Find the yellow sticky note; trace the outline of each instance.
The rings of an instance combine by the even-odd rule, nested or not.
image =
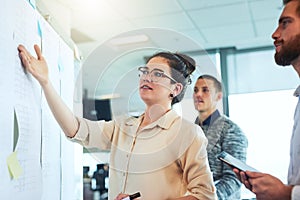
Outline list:
[[[16,179],[20,177],[22,175],[23,171],[21,166],[17,158],[17,153],[16,151],[14,152],[7,157],[7,163],[10,174],[12,179]]]

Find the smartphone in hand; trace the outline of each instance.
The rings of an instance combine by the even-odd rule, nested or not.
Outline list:
[[[250,171],[259,172],[256,169],[248,165],[244,162],[234,157],[228,153],[224,151],[221,152],[221,153],[217,155],[217,158],[232,167],[235,168],[239,169],[241,171]]]

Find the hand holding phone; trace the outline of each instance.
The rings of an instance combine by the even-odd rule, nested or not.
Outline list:
[[[222,161],[229,165],[230,166],[234,168],[236,168],[241,171],[250,171],[259,172],[256,169],[248,165],[242,161],[234,157],[228,153],[224,151],[221,152],[221,153],[217,155],[217,158]]]

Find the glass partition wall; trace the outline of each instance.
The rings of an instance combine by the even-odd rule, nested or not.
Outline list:
[[[249,142],[247,159],[247,163],[260,171],[271,174],[279,178],[285,183],[287,182],[287,176],[289,160],[289,147],[292,130],[294,111],[297,99],[292,95],[299,83],[299,79],[296,73],[291,66],[287,67],[282,67],[275,64],[274,59],[274,49],[270,48],[259,49],[239,51],[233,50],[226,52],[226,66],[221,66],[226,68],[227,74],[221,74],[227,76],[225,85],[227,85],[228,97],[228,114],[232,120],[239,124],[246,134]],[[247,199],[255,197],[253,194],[244,188],[242,198]]]

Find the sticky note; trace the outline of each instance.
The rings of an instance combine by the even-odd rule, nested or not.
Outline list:
[[[22,175],[23,171],[23,170],[18,160],[17,156],[17,152],[16,151],[14,152],[7,157],[7,163],[9,171],[10,174],[12,179],[17,179]]]
[[[40,37],[41,39],[42,37],[42,30],[41,25],[39,21],[37,21],[37,26],[38,34]]]
[[[60,72],[63,72],[64,70],[64,66],[63,66],[61,57],[59,57],[58,62],[58,68]]]

